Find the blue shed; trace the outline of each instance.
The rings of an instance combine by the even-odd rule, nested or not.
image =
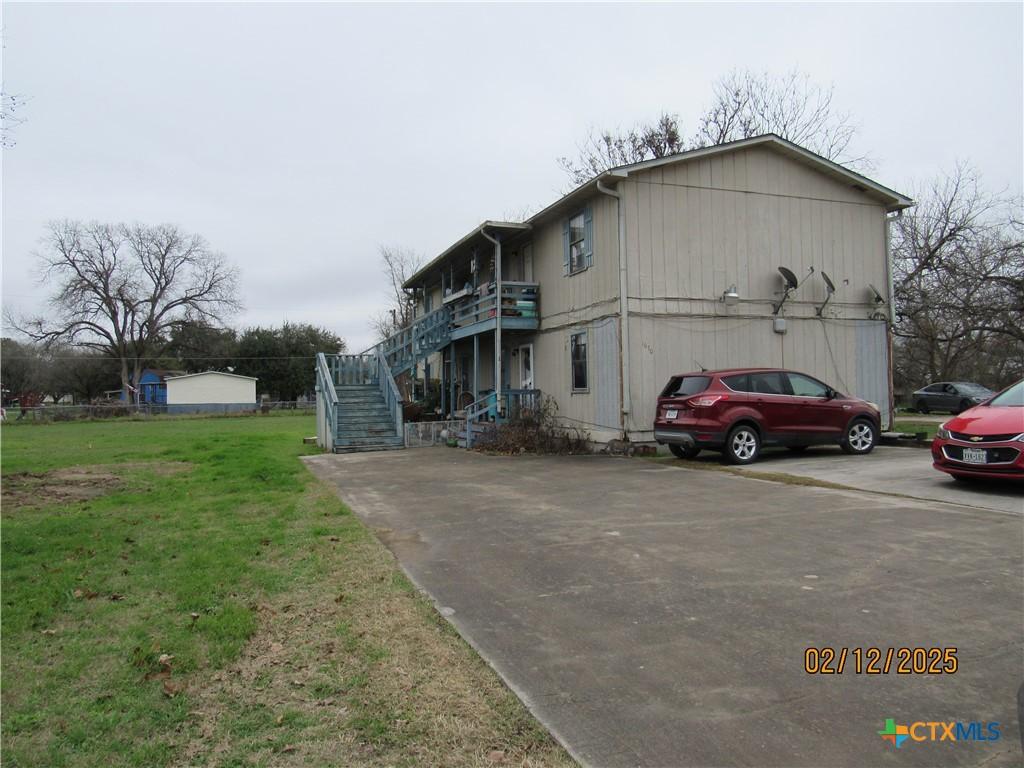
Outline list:
[[[166,405],[167,399],[167,393],[166,378],[183,375],[183,371],[160,369],[147,369],[143,370],[139,383],[139,404]],[[122,400],[133,401],[134,397],[128,396],[127,393],[122,393]]]

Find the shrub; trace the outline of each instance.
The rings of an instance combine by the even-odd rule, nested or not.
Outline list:
[[[589,452],[590,433],[578,427],[564,424],[558,416],[558,405],[551,396],[541,396],[538,406],[531,408],[521,407],[505,421],[494,425],[474,438],[474,447],[480,450],[508,454],[532,453],[537,454],[572,454]]]

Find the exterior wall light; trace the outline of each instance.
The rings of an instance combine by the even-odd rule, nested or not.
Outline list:
[[[739,302],[740,298],[736,285],[734,284],[723,292],[720,300],[727,306],[734,306]]]

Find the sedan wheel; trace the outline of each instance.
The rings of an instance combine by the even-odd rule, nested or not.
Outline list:
[[[758,433],[753,427],[746,425],[739,425],[729,432],[724,449],[724,456],[729,463],[736,464],[750,464],[758,457],[760,446],[760,439]]]
[[[700,448],[696,446],[686,446],[673,444],[669,444],[669,448],[673,455],[680,459],[694,459],[700,452]]]
[[[859,420],[854,422],[849,426],[845,437],[841,445],[842,449],[849,454],[866,454],[872,451],[877,441],[877,429],[872,423],[866,420]]]

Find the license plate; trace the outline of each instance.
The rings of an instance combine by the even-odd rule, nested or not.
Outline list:
[[[987,460],[987,451],[983,449],[964,448],[962,453],[963,461],[967,463],[984,464]]]
[[[667,419],[674,419],[678,417],[678,409],[670,409],[666,410],[665,417]]]

